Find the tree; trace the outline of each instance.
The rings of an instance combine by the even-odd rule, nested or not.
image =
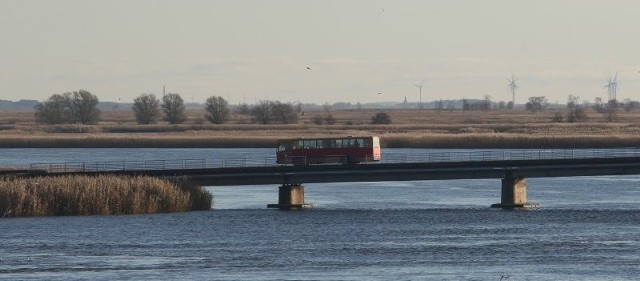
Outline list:
[[[498,109],[502,110],[506,109],[506,102],[504,101],[500,101],[498,104]]]
[[[71,118],[69,110],[68,96],[57,94],[53,94],[47,101],[40,103],[35,106],[35,112],[36,122],[40,123],[53,124],[62,124],[70,122]]]
[[[625,99],[624,102],[623,106],[624,110],[628,112],[632,110],[636,109],[640,107],[640,103],[636,101],[633,101],[629,99]]]
[[[381,112],[382,113],[378,113],[372,117],[372,124],[391,124],[391,119],[389,115],[387,113]]]
[[[298,122],[298,117],[292,105],[283,103],[277,101],[272,103],[271,110],[271,114],[274,119],[284,124],[289,124]]]
[[[184,102],[180,95],[176,93],[169,93],[162,97],[163,104],[162,102],[162,108],[165,114],[164,119],[171,124],[179,124],[183,123],[186,119]]]
[[[547,100],[545,96],[535,96],[533,97],[529,97],[529,101],[527,102],[525,106],[527,110],[536,113],[534,112],[539,112],[547,108],[548,104]]]
[[[85,124],[93,124],[99,122],[100,112],[97,108],[98,100],[96,96],[85,90],[80,90],[76,92],[67,92],[61,95],[57,94],[53,95],[46,102],[36,105],[35,109],[36,120],[41,123],[56,124],[74,123]]]
[[[136,120],[138,124],[148,124],[155,123],[158,117],[160,116],[159,101],[154,94],[143,94],[134,99],[132,107]]]
[[[492,101],[491,100],[491,96],[489,95],[484,95],[484,99],[481,105],[481,108],[486,111],[489,110],[491,110]]]
[[[507,110],[508,109],[512,109],[514,108],[514,104],[513,101],[509,101],[506,105]]]
[[[262,124],[268,124],[272,121],[271,109],[273,105],[273,102],[269,101],[260,101],[258,105],[254,106],[251,110],[251,114],[253,117],[255,122]]]
[[[206,100],[205,109],[208,112],[205,116],[206,119],[215,124],[222,124],[226,122],[229,117],[230,113],[228,107],[228,103],[225,99],[221,97],[211,96]]]
[[[85,90],[80,90],[68,95],[70,98],[70,112],[74,122],[82,124],[94,124],[98,122],[100,115],[100,110],[96,108],[99,101],[97,97],[89,92]]]
[[[578,103],[579,97],[577,96],[569,95],[567,105],[567,121],[570,122],[578,122],[586,120],[586,114],[584,110],[580,104]]]
[[[618,110],[619,106],[616,100],[610,100],[606,105],[602,112],[607,122],[612,122],[618,119]]]
[[[596,96],[594,105],[593,107],[595,111],[599,113],[603,113],[605,109],[604,104],[603,106],[602,98]]]

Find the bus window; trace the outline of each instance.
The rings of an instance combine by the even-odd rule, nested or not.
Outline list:
[[[316,147],[316,140],[304,140],[304,148],[307,149],[315,149]]]
[[[332,148],[336,148],[337,146],[336,140],[329,140],[330,144],[330,146],[328,147]]]
[[[364,147],[372,147],[371,139],[367,139],[369,138],[365,139],[361,139],[361,146]]]
[[[292,148],[295,150],[298,149],[302,149],[303,147],[303,142],[301,141],[294,141],[293,144]]]
[[[290,143],[280,143],[278,146],[277,151],[280,152],[284,151],[288,151],[292,149],[292,144]]]
[[[332,140],[333,144],[333,147],[338,148],[342,148],[342,140],[340,139],[336,139],[338,140]]]
[[[323,146],[325,148],[330,148],[332,147],[332,143],[331,140],[322,140]]]

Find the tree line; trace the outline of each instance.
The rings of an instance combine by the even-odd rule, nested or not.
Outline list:
[[[43,124],[97,124],[100,120],[101,111],[97,107],[99,101],[98,97],[85,90],[52,95],[45,101],[35,105],[35,114],[36,122]],[[180,124],[186,121],[186,109],[184,101],[178,93],[169,93],[159,98],[152,94],[142,94],[134,99],[131,109],[138,124],[152,124],[161,119],[171,124]],[[254,122],[262,124],[278,123],[287,124],[296,123],[301,110],[299,106],[295,110],[293,105],[276,101],[261,101],[251,108],[247,105],[242,105],[238,109],[241,114],[251,115]],[[204,117],[213,124],[222,124],[228,121],[230,114],[228,103],[225,99],[219,96],[212,96],[206,99],[204,108],[205,112]]]

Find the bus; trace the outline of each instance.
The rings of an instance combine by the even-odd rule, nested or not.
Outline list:
[[[305,165],[320,164],[353,164],[363,162],[381,161],[381,153],[379,137],[375,136],[357,137],[348,136],[350,137],[332,138],[310,138],[282,139],[277,141],[277,158],[276,163],[281,164]]]

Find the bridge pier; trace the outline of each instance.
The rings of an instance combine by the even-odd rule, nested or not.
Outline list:
[[[518,208],[526,208],[539,207],[539,203],[531,203],[527,202],[526,178],[522,177],[512,177],[508,172],[504,179],[502,179],[501,198],[501,202],[496,204],[491,205],[492,208],[513,209]]]
[[[287,210],[308,208],[313,207],[313,204],[306,204],[304,201],[304,186],[300,184],[284,184],[279,187],[278,204],[268,204],[267,207],[270,208],[277,208],[281,210]]]

